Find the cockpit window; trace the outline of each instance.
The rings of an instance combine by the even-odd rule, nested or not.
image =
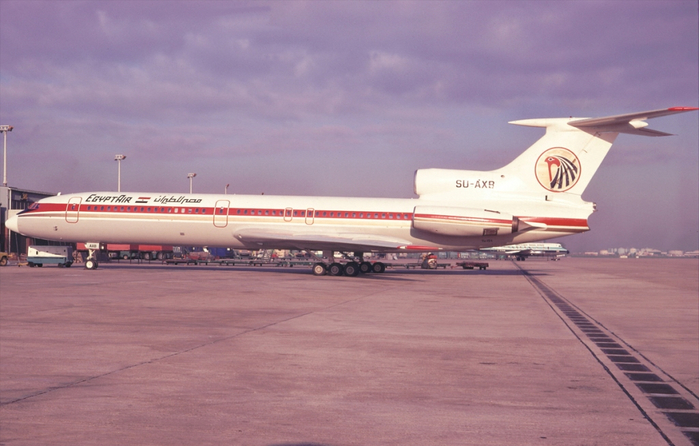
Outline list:
[[[35,210],[39,208],[40,207],[39,203],[32,203],[27,209],[31,210]]]

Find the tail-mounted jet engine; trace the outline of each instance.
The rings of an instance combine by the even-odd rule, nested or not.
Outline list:
[[[534,225],[522,221],[512,215],[492,210],[480,209],[434,206],[418,206],[414,208],[413,219],[413,228],[440,235],[465,237],[472,236],[490,236],[505,235],[546,225]]]

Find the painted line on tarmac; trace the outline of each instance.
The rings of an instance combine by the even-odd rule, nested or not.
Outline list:
[[[691,444],[699,446],[699,397],[690,389],[676,379],[590,315],[586,313],[563,296],[515,263],[533,287],[600,364],[647,420],[659,433],[668,445]]]

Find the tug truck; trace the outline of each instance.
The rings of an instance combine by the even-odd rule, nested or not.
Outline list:
[[[172,257],[173,253],[173,246],[161,245],[152,245],[138,244],[138,250],[141,257],[145,260],[154,260],[152,259],[163,260]]]
[[[41,267],[45,264],[56,264],[60,267],[70,267],[73,262],[73,250],[72,246],[48,246],[32,245],[28,247],[27,262],[30,267]]]

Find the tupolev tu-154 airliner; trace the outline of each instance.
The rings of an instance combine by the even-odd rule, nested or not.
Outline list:
[[[459,251],[533,242],[588,231],[588,218],[595,210],[595,203],[582,201],[581,196],[619,133],[650,136],[666,136],[670,134],[647,128],[647,119],[696,110],[693,106],[663,109],[598,118],[558,118],[517,120],[510,124],[545,128],[545,135],[505,167],[490,171],[439,169],[420,169],[415,172],[414,191],[418,198],[407,199],[295,196],[91,192],[62,195],[41,199],[6,222],[9,229],[27,236],[66,242],[85,242],[90,251],[85,265],[89,269],[97,268],[96,252],[101,243],[130,243],[228,247],[236,249],[299,249],[324,252],[313,267],[314,274],[357,276],[361,272],[383,272],[385,264],[362,261],[364,252]],[[334,260],[334,251],[345,252],[347,259],[341,262]]]

